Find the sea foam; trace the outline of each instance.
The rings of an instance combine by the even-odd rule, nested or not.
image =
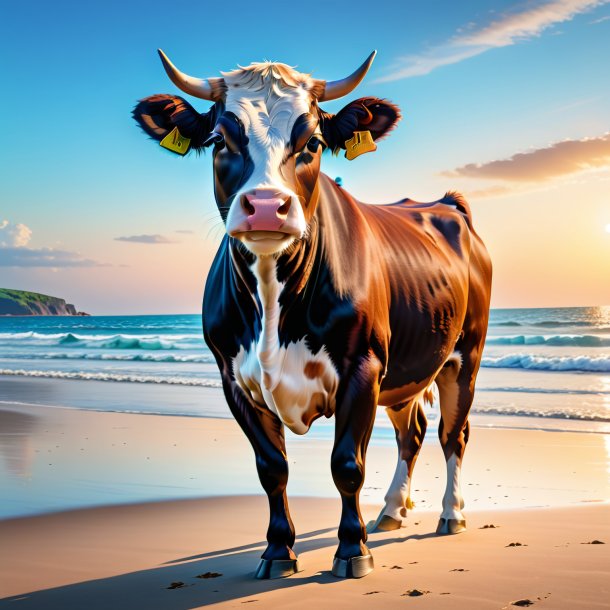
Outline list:
[[[531,370],[552,371],[571,371],[594,372],[610,372],[610,357],[603,356],[595,357],[584,356],[568,357],[547,357],[524,354],[509,354],[504,356],[494,357],[484,357],[480,366],[491,368],[510,368]]]
[[[606,347],[610,346],[610,337],[591,335],[555,335],[551,336],[533,335],[517,335],[513,336],[506,336],[488,337],[486,341],[486,345],[539,345],[575,347]]]
[[[218,388],[222,388],[222,382],[215,380],[176,376],[162,377],[158,376],[95,372],[44,371],[40,370],[10,369],[0,369],[0,375],[40,378],[104,381],[111,382],[125,382],[192,386]]]
[[[52,346],[68,348],[119,349],[168,350],[191,349],[204,346],[203,337],[199,335],[187,334],[147,335],[120,334],[108,335],[84,335],[72,333],[61,333],[49,334],[33,332],[25,332],[23,333],[0,333],[0,340],[6,345],[16,344],[23,347]]]

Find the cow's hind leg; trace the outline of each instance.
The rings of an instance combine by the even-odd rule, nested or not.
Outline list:
[[[385,503],[376,521],[370,522],[367,526],[368,532],[385,531],[399,529],[402,525],[402,519],[407,516],[407,509],[413,508],[410,494],[410,490],[413,470],[426,432],[427,422],[423,407],[423,397],[417,397],[406,402],[387,408],[387,413],[395,429],[398,452],[397,466],[392,481],[384,499]]]
[[[462,461],[469,436],[468,414],[474,397],[474,384],[479,361],[472,362],[472,355],[454,352],[436,377],[439,394],[441,417],[438,430],[439,437],[446,461],[447,475],[446,489],[442,501],[442,510],[437,529],[437,534],[455,534],[466,530],[466,523],[462,510],[464,506],[460,483]]]
[[[474,398],[475,382],[481,360],[487,328],[491,285],[491,263],[483,245],[477,238],[472,244],[470,256],[468,303],[466,316],[454,352],[448,359],[435,379],[439,392],[441,418],[438,431],[447,466],[447,485],[442,504],[443,508],[437,530],[438,534],[454,534],[465,530],[465,521],[462,511],[464,504],[460,488],[461,465],[469,435],[468,415]]]

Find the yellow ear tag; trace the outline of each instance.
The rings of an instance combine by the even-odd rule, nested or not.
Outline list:
[[[160,141],[160,146],[178,154],[184,155],[188,152],[191,140],[182,136],[176,126],[175,128]]]
[[[352,160],[365,153],[374,151],[378,148],[374,142],[370,131],[355,131],[353,137],[345,142],[346,150],[345,156],[348,160]]]

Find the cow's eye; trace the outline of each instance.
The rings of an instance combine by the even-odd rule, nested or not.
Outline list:
[[[213,145],[217,151],[218,150],[225,147],[225,142],[224,138],[221,134],[216,132],[212,132],[206,140],[204,141],[203,146],[207,148]]]
[[[313,135],[308,141],[306,146],[309,151],[313,153],[317,152],[319,147],[322,146],[324,150],[326,145],[323,139],[318,135]]]

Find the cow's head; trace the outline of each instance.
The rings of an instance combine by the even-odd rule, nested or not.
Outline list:
[[[279,253],[296,240],[305,236],[318,202],[318,178],[322,153],[326,148],[336,151],[343,148],[356,131],[370,131],[373,139],[379,139],[395,126],[400,117],[397,107],[384,100],[368,97],[353,101],[336,114],[325,113],[317,103],[332,100],[349,94],[363,79],[373,60],[375,52],[352,74],[343,80],[328,82],[315,79],[284,64],[272,62],[255,63],[224,74],[222,78],[197,79],[180,72],[163,53],[159,51],[164,67],[174,84],[190,95],[215,102],[209,111],[201,114],[180,96],[156,95],[141,100],[134,110],[134,117],[147,134],[165,144],[170,139],[170,148],[179,154],[192,150],[213,149],[215,197],[228,234],[238,239],[256,256]]]

